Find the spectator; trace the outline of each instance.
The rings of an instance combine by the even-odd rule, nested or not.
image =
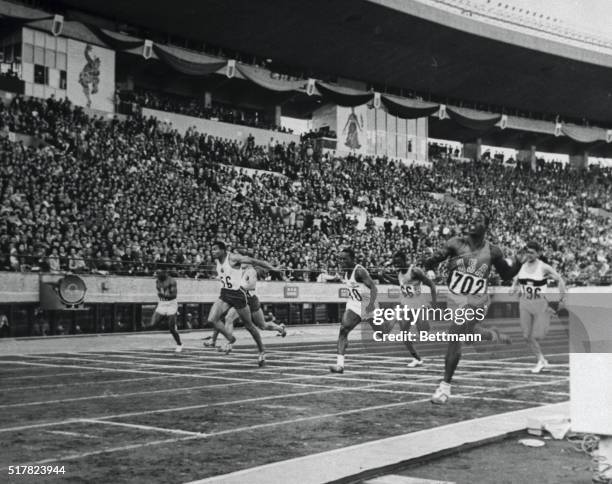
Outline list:
[[[0,139],[0,262],[3,270],[93,270],[146,276],[161,266],[170,267],[189,277],[210,277],[214,271],[207,244],[215,238],[254,249],[258,257],[274,259],[290,269],[289,276],[296,280],[313,280],[333,273],[335,250],[341,245],[352,245],[367,268],[381,267],[395,250],[402,249],[417,255],[426,247],[436,249],[449,237],[461,233],[466,211],[475,206],[489,210],[492,216],[491,238],[505,250],[521,247],[527,240],[536,239],[546,248],[551,263],[573,283],[601,282],[606,266],[601,257],[610,252],[612,220],[589,212],[589,207],[612,207],[612,170],[594,167],[579,173],[555,164],[543,164],[536,175],[521,165],[511,166],[493,158],[489,163],[465,163],[448,156],[434,158],[432,168],[397,163],[383,157],[307,155],[305,145],[276,143],[273,148],[212,137],[190,128],[183,136],[166,123],[136,115],[123,120],[89,117],[65,100],[49,99],[44,101],[16,96],[8,106],[0,105],[0,127],[30,134],[46,142],[40,148]],[[258,169],[248,173],[242,167]]]
[[[10,335],[10,327],[8,317],[4,314],[0,313],[0,337],[9,337]]]

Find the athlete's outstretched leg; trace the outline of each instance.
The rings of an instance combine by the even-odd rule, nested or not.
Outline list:
[[[162,315],[156,311],[155,310],[151,318],[150,327],[148,327],[152,329],[155,328],[157,326],[163,317],[163,315]]]
[[[177,345],[176,350],[177,353],[182,351],[182,343],[178,332],[177,325],[177,315],[176,314],[167,316],[169,330],[173,337]]]
[[[265,349],[262,341],[261,336],[258,330],[253,323],[250,309],[247,304],[242,308],[237,310],[239,316],[248,332],[250,333],[257,345],[259,352],[258,360],[259,366],[265,366]]]
[[[232,344],[236,341],[236,338],[227,331],[224,325],[221,321],[222,316],[228,311],[230,307],[228,303],[220,300],[217,300],[213,305],[208,316],[208,322]]]
[[[423,365],[423,361],[417,352],[414,346],[411,341],[407,338],[405,338],[405,345],[413,359],[408,363],[408,367],[412,368]],[[409,332],[411,328],[410,322],[405,320],[400,320],[400,326],[401,330]]]
[[[251,313],[252,319],[254,324],[258,327],[263,330],[273,331],[277,331],[283,338],[286,334],[286,330],[284,324],[280,325],[272,322],[266,322],[263,311],[260,307],[258,310]]]
[[[430,401],[435,404],[446,404],[451,396],[451,382],[457,367],[461,358],[462,343],[458,341],[449,341],[445,358],[445,363],[444,378],[434,393]],[[462,334],[470,331],[465,326],[452,323],[447,334]]]
[[[512,344],[511,338],[497,329],[497,328],[492,326],[486,327],[478,326],[474,328],[473,333],[481,335],[481,340],[485,341],[489,341],[495,343],[508,344]]]
[[[217,337],[218,339],[219,331],[215,328],[214,328],[212,336],[205,338],[204,346],[213,348],[216,347]]]
[[[330,367],[330,371],[334,373],[343,373],[344,367],[344,357],[346,349],[348,345],[348,335],[361,321],[361,316],[350,310],[345,310],[341,324],[337,345],[337,364]]]
[[[542,351],[539,341],[541,339],[547,334],[550,323],[550,314],[547,310],[532,314],[529,313],[530,323],[528,332],[524,332],[525,339],[537,358],[536,366],[530,371],[533,373],[539,373],[549,365]]]
[[[447,352],[445,358],[445,363],[444,382],[450,385],[453,377],[462,355],[462,342],[457,342],[451,341],[447,348]]]
[[[226,330],[229,334],[233,336],[234,330],[234,326],[235,322],[239,319],[238,313],[235,308],[231,308],[225,316],[224,321],[224,325]],[[232,350],[232,343],[227,343],[223,346],[217,347],[217,351],[222,352],[229,354]],[[215,334],[218,335],[219,333],[215,329]]]

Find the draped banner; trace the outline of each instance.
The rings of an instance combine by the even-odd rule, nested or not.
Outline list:
[[[373,96],[372,92],[359,91],[354,89],[332,85],[321,82],[316,82],[316,87],[323,97],[331,101],[340,106],[347,107],[354,107],[362,105],[372,100]]]
[[[266,89],[279,92],[285,92],[302,90],[306,87],[308,80],[303,80],[293,81],[278,79],[272,77],[273,73],[268,70],[242,64],[237,64],[236,67],[241,74],[247,79],[256,84]]]
[[[99,39],[105,44],[115,50],[126,50],[143,46],[144,41],[140,39],[133,40],[129,40],[121,39],[107,33],[99,27],[93,24],[85,23],[84,25]]]
[[[508,122],[508,116],[505,114],[501,116],[500,127],[502,130],[507,128]]]
[[[429,103],[414,99],[403,98],[386,94],[381,95],[381,100],[387,111],[392,115],[404,119],[415,119],[429,116],[439,110],[439,104]]]
[[[450,118],[462,126],[474,130],[486,130],[494,127],[501,119],[501,115],[497,115],[488,113],[480,113],[476,111],[447,106],[446,111]]]
[[[54,19],[54,16],[48,16],[36,18],[26,18],[13,16],[3,15],[1,19],[2,23],[1,22],[0,32],[5,33],[10,31],[19,29],[31,22],[35,22],[45,20],[50,20]]]
[[[447,106],[444,104],[440,104],[438,114],[438,118],[442,120],[445,119],[449,118],[448,117],[446,110]]]
[[[193,61],[182,58],[170,53],[166,49],[154,44],[153,49],[158,58],[163,62],[179,72],[189,75],[196,76],[206,76],[211,74],[226,66],[228,61],[220,61],[209,58],[207,60],[197,61]]]
[[[564,134],[576,142],[588,144],[606,140],[606,131],[600,128],[583,127],[574,125],[570,125],[562,124],[561,130]]]
[[[153,42],[148,39],[144,41],[142,55],[147,60],[153,57]]]
[[[52,34],[57,37],[58,36],[62,33],[64,22],[64,17],[61,15],[55,15],[53,19],[52,30]]]
[[[316,80],[312,78],[309,78],[307,82],[306,88],[306,92],[308,96],[311,96],[315,94],[316,86]]]

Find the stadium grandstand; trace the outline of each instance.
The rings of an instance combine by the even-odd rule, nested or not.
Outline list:
[[[527,424],[554,416],[568,427],[570,393],[588,394],[582,379],[570,389],[570,344],[580,341],[589,353],[610,338],[592,336],[589,318],[605,313],[612,280],[612,88],[612,35],[595,21],[573,23],[565,10],[522,0],[274,0],[267,2],[236,0],[180,1],[173,6],[142,1],[0,0],[0,337],[7,350],[0,378],[8,391],[0,403],[8,412],[0,430],[7,438],[1,469],[14,483],[34,466],[74,482],[371,482],[536,482],[612,481],[612,476],[595,444],[609,445],[612,426],[600,423],[609,398],[588,400],[593,420],[572,418],[573,442],[582,439],[582,453],[571,456],[571,473],[550,455],[517,454],[508,444]],[[478,214],[484,214],[487,242],[482,257],[470,259],[468,299],[460,307],[476,307],[471,280],[481,281],[487,299],[488,319],[519,343],[508,349],[496,330],[486,343],[465,348],[448,407],[424,407],[446,381],[450,357],[440,340],[417,343],[429,365],[406,371],[404,344],[378,344],[363,314],[363,329],[352,332],[346,374],[330,376],[325,364],[334,361],[338,328],[338,373],[344,372],[343,334],[355,287],[372,295],[383,308],[396,307],[405,295],[396,260],[399,253],[438,294],[439,307],[451,308],[456,259],[438,256],[469,237]],[[238,342],[215,353],[201,345],[212,329],[229,328],[227,308],[242,309],[223,298],[232,269],[247,273],[249,263],[257,267],[257,291],[267,324],[282,326],[282,341],[268,333],[259,347],[259,366],[264,366],[264,342],[270,359],[263,369],[254,367],[249,333],[255,321],[236,315]],[[523,280],[531,246],[545,269],[550,332],[538,344],[519,323],[524,307],[513,291]],[[477,463],[483,444],[501,460],[498,470],[445,471],[437,459],[462,451]],[[177,305],[163,326],[155,319],[166,301]],[[531,371],[534,346],[546,373]],[[389,424],[403,412],[414,416],[414,422]],[[174,333],[177,354],[168,352],[168,328]],[[495,473],[516,472],[516,479],[496,481]],[[225,326],[214,318],[222,302]],[[539,459],[551,459],[550,469],[538,468]],[[588,391],[610,375],[603,370]],[[436,319],[430,334],[445,327]],[[475,261],[490,266],[481,275]],[[384,331],[400,330],[393,320]]]

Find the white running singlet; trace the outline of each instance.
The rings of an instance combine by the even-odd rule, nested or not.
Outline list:
[[[344,282],[348,291],[349,300],[346,305],[346,310],[350,310],[364,319],[372,317],[373,313],[367,313],[366,308],[370,304],[371,296],[370,290],[364,283],[356,281],[356,272],[358,268],[360,268],[367,272],[361,265],[357,264],[352,271],[350,278],[347,278],[348,273],[345,273]],[[376,303],[375,308],[379,305]]]
[[[219,280],[222,282],[224,289],[239,290],[241,286],[242,276],[243,272],[241,268],[234,268],[230,265],[229,260],[229,253],[221,264],[218,260],[217,263],[217,272]]]

